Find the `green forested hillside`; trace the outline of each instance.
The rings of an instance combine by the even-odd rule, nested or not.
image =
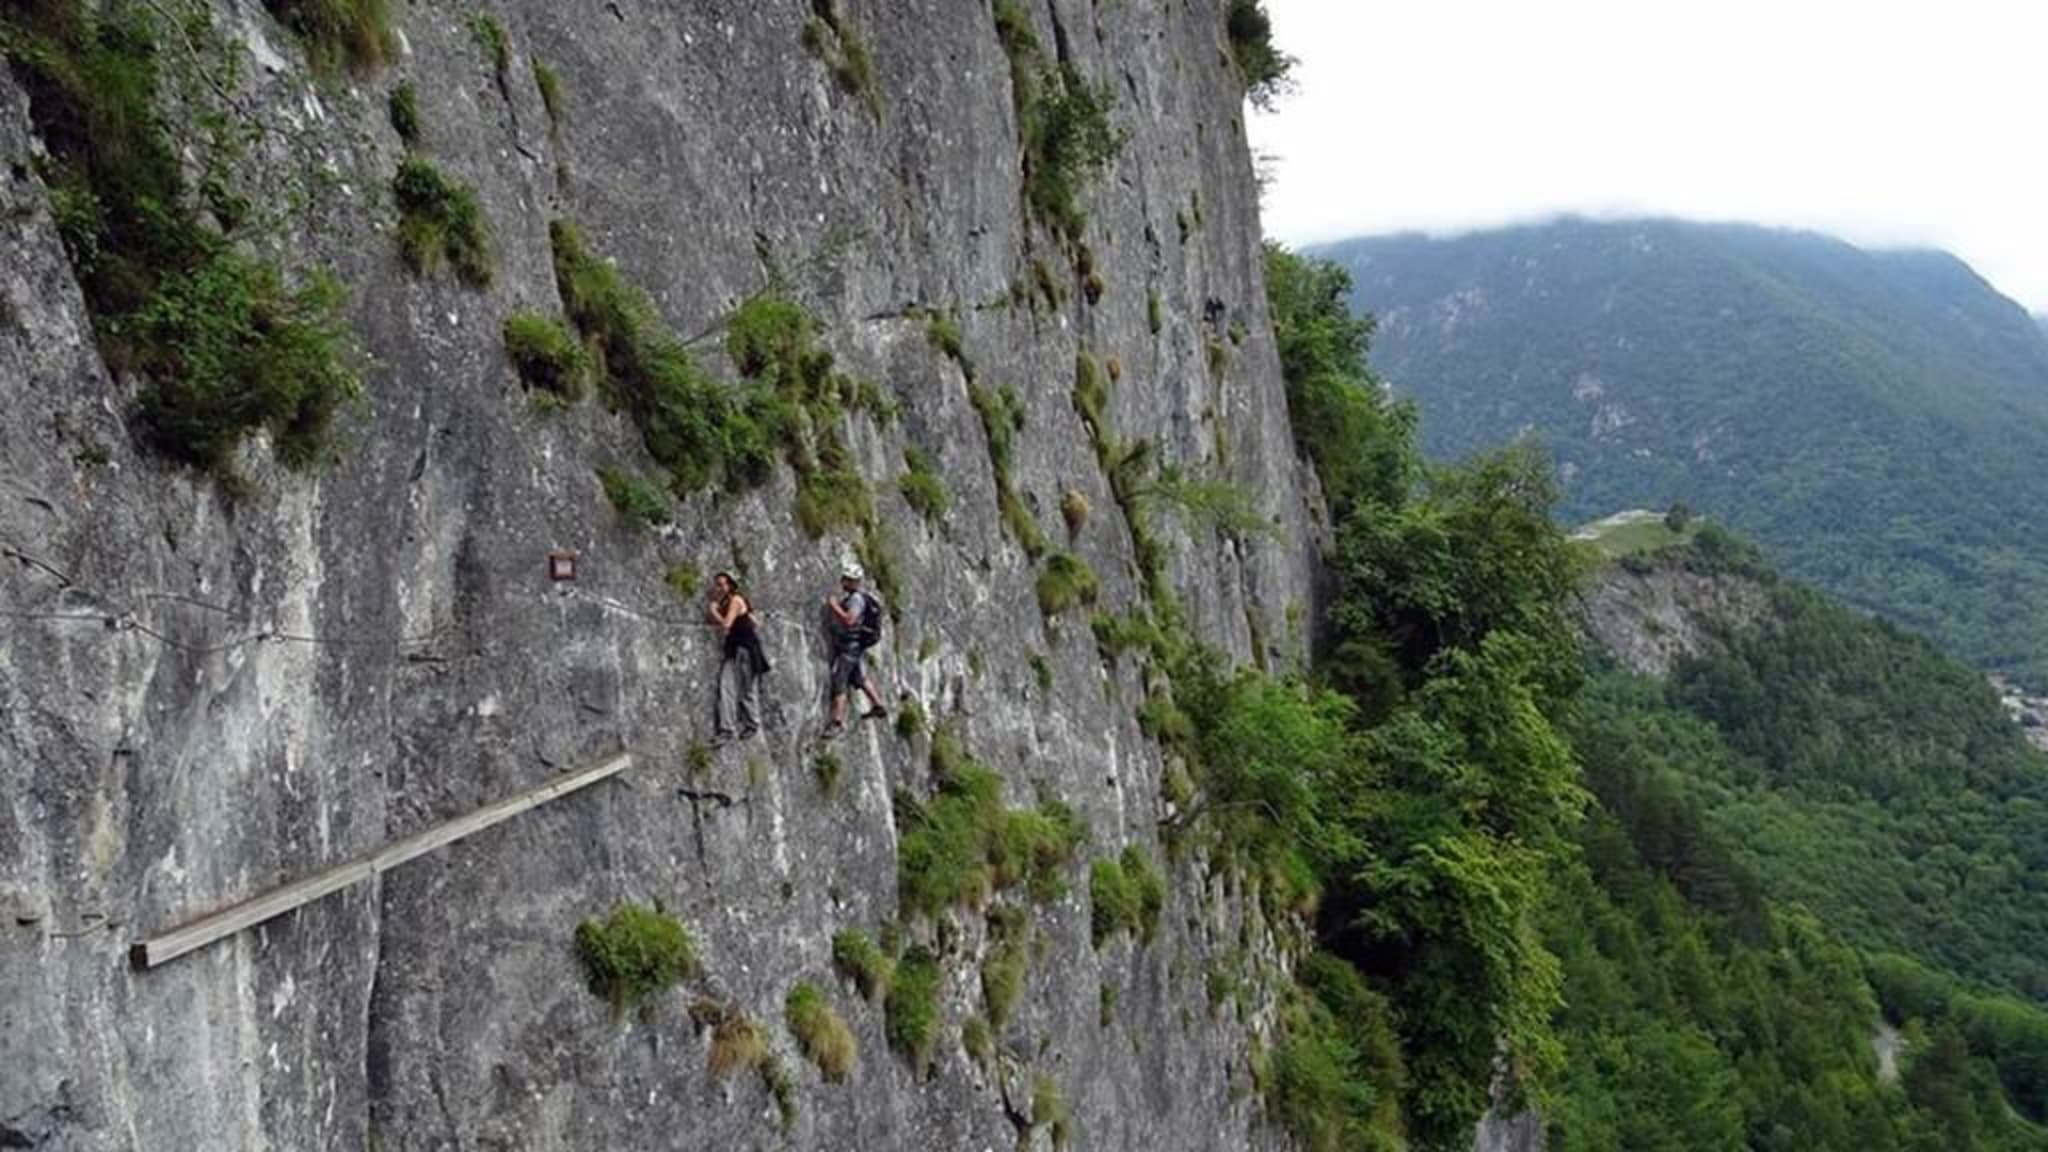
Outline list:
[[[2048,340],[2033,319],[1950,256],[1926,252],[1871,253],[1816,235],[1662,221],[1610,223],[1571,220],[1442,240],[1410,236],[1343,242],[1325,252],[1354,273],[1356,305],[1379,318],[1374,361],[1398,393],[1420,402],[1422,446],[1434,457],[1450,458],[1533,431],[1548,445],[1561,472],[1564,514],[1580,520],[1622,508],[1686,503],[1754,537],[1784,570],[1939,641],[1967,660],[2048,685],[2048,537],[2030,530],[2048,494]]]
[[[1567,976],[1566,1044],[1578,1029],[1621,1051],[1670,1048],[1741,1087],[1716,1099],[1742,1101],[1752,1147],[2036,1148],[2048,1141],[2036,1124],[2048,1113],[2048,847],[2048,760],[2026,745],[1979,676],[1897,629],[1831,603],[1813,590],[1775,580],[1752,556],[1712,540],[1629,561],[1642,571],[1674,566],[1767,585],[1770,610],[1660,683],[1609,669],[1582,691],[1568,732],[1599,805],[1582,839],[1590,878],[1560,908]],[[1840,1074],[1871,1059],[1864,1042],[1846,1045],[1827,1076],[1816,1052],[1757,1055],[1757,1045],[1848,1032],[1876,1000],[1905,1028],[1904,1099],[1866,1093],[1867,1079]],[[1624,1068],[1582,1086],[1595,1127],[1612,1089],[1648,1072]],[[1763,1137],[1758,1122],[1810,1130],[1792,1143]],[[1730,1067],[1720,1072],[1690,1038],[1709,1038]],[[1590,954],[1578,931],[1597,929]],[[1633,962],[1636,980],[1614,979]]]
[[[1545,937],[1562,957],[1564,1005],[1557,1026],[1566,1055],[1563,1079],[1545,1105],[1550,1146],[1560,1152],[1598,1149],[1907,1152],[2016,1152],[2048,1148],[2041,1118],[2037,1056],[2048,1049],[2048,1015],[2008,1000],[1981,1008],[1948,978],[1888,957],[1868,958],[1823,919],[1763,894],[1768,887],[1714,821],[1712,807],[1692,797],[1692,765],[1729,755],[1712,728],[1659,699],[1651,687],[1616,674],[1595,682],[1573,735],[1598,802],[1581,828],[1581,859],[1559,870],[1546,910]],[[1877,1052],[1878,1001],[1902,1026],[1889,1075]],[[1886,972],[1903,967],[1928,991],[1923,999],[1872,992]]]
[[[1413,410],[1387,397],[1365,368],[1366,328],[1347,315],[1342,269],[1273,251],[1267,280],[1297,436],[1332,505],[1331,593],[1311,668],[1297,677],[1233,673],[1176,640],[1172,613],[1096,624],[1108,658],[1138,640],[1152,669],[1151,729],[1193,769],[1173,839],[1197,838],[1263,894],[1261,904],[1308,929],[1272,1046],[1252,1060],[1269,1109],[1308,1149],[1464,1149],[1501,1067],[1519,1101],[1539,1107],[1555,1148],[2037,1152],[2048,1094],[2048,1015],[1995,989],[2032,988],[2034,838],[2023,817],[2038,761],[1986,715],[1980,682],[1918,642],[1786,586],[1765,629],[1663,685],[1586,665],[1571,616],[1585,561],[1555,527],[1548,462],[1520,448],[1427,467],[1415,449]],[[1684,562],[1768,579],[1725,533],[1707,529],[1633,565]],[[1882,1004],[1902,1026],[1903,1048],[1889,1074],[1874,1049]],[[1246,974],[1235,969],[1209,973],[1219,1000]]]

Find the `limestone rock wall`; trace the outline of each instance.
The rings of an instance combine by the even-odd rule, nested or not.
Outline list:
[[[1769,589],[1752,578],[1736,575],[1699,573],[1679,564],[1657,560],[1632,567],[1621,563],[1607,565],[1589,583],[1582,606],[1585,629],[1594,642],[1632,672],[1662,678],[1685,659],[1706,653],[1721,634],[1754,621],[1769,606]]]
[[[515,63],[501,85],[456,6],[403,5],[398,59],[370,77],[314,82],[292,41],[253,0],[216,0],[212,26],[245,54],[236,98],[265,130],[248,159],[289,225],[269,241],[289,266],[329,265],[348,286],[368,384],[335,466],[298,476],[247,450],[241,496],[136,449],[127,419],[134,384],[109,375],[53,224],[22,90],[0,75],[0,1148],[107,1149],[1005,1148],[1038,1073],[1061,1089],[1075,1149],[1221,1149],[1272,1145],[1246,1070],[1247,1020],[1204,995],[1210,965],[1263,948],[1235,896],[1191,858],[1172,863],[1165,926],[1154,943],[1090,946],[1085,862],[1048,913],[1001,1064],[985,1071],[962,1052],[957,1025],[980,1008],[976,922],[946,942],[945,1025],[928,1078],[887,1050],[881,1014],[831,973],[830,935],[895,916],[895,790],[929,786],[918,750],[875,723],[835,743],[843,778],[828,797],[812,770],[824,688],[816,609],[847,543],[797,530],[789,474],[741,499],[700,494],[659,534],[624,529],[598,489],[597,465],[645,463],[633,428],[597,403],[540,413],[507,369],[498,328],[512,308],[559,312],[546,229],[567,216],[689,339],[778,275],[816,317],[841,364],[892,394],[901,419],[848,425],[905,578],[901,620],[876,655],[886,693],[956,720],[1017,803],[1057,793],[1088,823],[1088,857],[1159,843],[1161,755],[1136,727],[1137,675],[1104,669],[1081,613],[1046,624],[1033,599],[1034,568],[999,527],[987,446],[959,369],[929,346],[920,308],[955,308],[981,374],[1024,398],[1014,480],[1056,539],[1063,492],[1084,492],[1094,512],[1072,545],[1102,577],[1105,608],[1137,602],[1130,538],[1070,401],[1077,351],[1119,360],[1114,422],[1190,470],[1243,484],[1278,530],[1240,546],[1168,517],[1172,572],[1198,634],[1241,659],[1293,660],[1289,607],[1310,597],[1311,530],[1263,300],[1255,192],[1217,0],[1164,4],[1026,0],[1046,49],[1111,85],[1126,146],[1084,197],[1103,296],[1091,305],[1070,260],[1024,215],[1008,64],[980,0],[857,0],[839,5],[873,50],[879,118],[803,47],[800,0],[491,0]],[[798,1084],[793,1128],[752,1076],[714,1077],[677,994],[646,1018],[617,1019],[584,986],[570,943],[574,924],[626,898],[664,904],[696,931],[705,968],[690,992],[734,1001],[763,1022]],[[156,971],[129,968],[130,940],[486,803],[624,745],[642,761],[624,776]],[[388,184],[402,151],[383,110],[399,81],[418,87],[428,153],[477,190],[496,236],[497,278],[485,292],[408,275],[397,256]],[[775,660],[767,737],[689,773],[685,749],[708,736],[713,640],[661,580],[674,563],[747,572]],[[825,985],[861,1044],[850,1083],[824,1084],[780,1028],[782,997],[799,978]],[[937,458],[954,506],[936,531],[909,510],[893,486],[911,442]],[[1035,311],[1009,299],[1036,255],[1061,279],[1065,303]],[[568,116],[551,132],[527,58],[561,76]],[[551,586],[544,557],[558,547],[580,552],[579,580]],[[725,371],[714,337],[699,358]]]

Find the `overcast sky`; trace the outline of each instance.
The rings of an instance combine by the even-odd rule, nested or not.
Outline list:
[[[2048,4],[2033,0],[1713,0],[1266,0],[1280,45],[1297,58],[1298,91],[1249,125],[1253,148],[1275,159],[1264,211],[1268,235],[1293,244],[1395,230],[1453,231],[1569,211],[1600,215],[1659,214],[1812,227],[1870,246],[1936,246],[1956,252],[2009,296],[2048,313]]]

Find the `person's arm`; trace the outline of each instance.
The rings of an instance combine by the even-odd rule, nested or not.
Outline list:
[[[842,626],[852,627],[857,624],[859,619],[857,615],[846,610],[842,605],[838,597],[831,595],[827,595],[825,603]]]

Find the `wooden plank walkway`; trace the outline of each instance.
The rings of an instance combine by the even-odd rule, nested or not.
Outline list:
[[[616,775],[633,764],[632,754],[622,752],[575,773],[557,778],[382,847],[353,860],[229,906],[154,937],[135,942],[130,949],[131,964],[140,969],[151,969],[192,951],[297,908],[559,798]]]

